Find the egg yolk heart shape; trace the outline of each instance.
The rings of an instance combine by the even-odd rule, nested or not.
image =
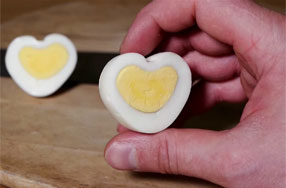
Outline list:
[[[43,39],[45,40],[39,41],[31,36],[21,36],[14,39],[8,47],[5,59],[6,66],[9,73],[18,86],[28,94],[35,97],[44,97],[50,95],[60,88],[73,72],[75,68],[77,60],[77,55],[75,47],[71,41],[66,36],[59,34],[50,34]]]
[[[191,72],[186,62],[179,55],[169,52],[156,54],[146,59],[142,55],[135,53],[129,53],[120,55],[109,61],[103,70],[100,77],[99,84],[100,95],[106,107],[121,124],[132,130],[144,133],[155,133],[163,130],[173,123],[183,108],[188,98],[191,88]]]
[[[54,75],[60,71],[66,64],[67,63],[68,55],[67,51],[63,45],[56,43],[45,48],[39,49],[31,47],[23,47],[19,54],[20,61],[27,72],[29,73],[34,77],[39,79],[43,79],[48,78]]]
[[[173,93],[176,85],[177,79],[177,74],[175,70],[171,67],[163,67],[156,71],[151,72],[145,71],[136,66],[129,66],[121,70],[118,76],[117,81],[117,87],[121,95],[127,103],[137,110],[144,112],[149,112],[149,113],[158,111],[169,99]]]

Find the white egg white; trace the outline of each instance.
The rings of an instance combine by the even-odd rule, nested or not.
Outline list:
[[[21,36],[16,38],[12,41],[8,47],[5,59],[7,69],[9,73],[18,86],[31,96],[38,97],[44,97],[50,95],[59,89],[69,77],[71,75],[75,68],[77,60],[77,56],[76,49],[74,45],[66,36],[59,34],[50,34],[45,37],[43,41],[39,41],[32,36]],[[20,50],[24,47],[43,48],[55,43],[58,43],[64,46],[68,53],[68,59],[66,65],[56,74],[46,79],[38,79],[29,74],[24,68],[21,63],[19,57]]]
[[[169,52],[165,52],[156,54],[146,59],[144,56],[136,53],[127,53],[118,56],[109,61],[102,71],[99,82],[99,87],[100,95],[105,105],[108,109],[121,124],[130,129],[138,132],[147,133],[155,133],[164,130],[173,123],[180,113],[184,106],[190,94],[192,83],[191,72],[186,62],[177,54]],[[159,69],[164,66],[171,66],[176,70],[178,77],[177,84],[173,93],[168,102],[159,110],[153,113],[146,113],[135,109],[125,102],[125,101],[118,91],[116,84],[116,80],[119,73],[123,68],[130,65],[135,65],[146,71],[154,71]]]

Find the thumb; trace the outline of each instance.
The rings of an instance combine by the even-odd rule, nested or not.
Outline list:
[[[214,182],[219,183],[225,168],[223,159],[224,157],[219,156],[224,154],[224,142],[222,142],[223,135],[226,132],[219,132],[195,129],[168,129],[156,134],[142,134],[130,131],[124,132],[113,138],[108,144],[105,151],[105,157],[108,163],[114,168],[122,170],[129,170],[155,172],[174,174],[179,174],[207,179]]]

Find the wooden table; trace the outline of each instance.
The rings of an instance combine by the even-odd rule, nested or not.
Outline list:
[[[39,1],[33,0],[21,0],[20,4],[18,0],[1,0],[2,5],[0,11],[4,13],[1,19],[1,36],[1,48],[6,48],[11,41],[16,37],[22,35],[32,35],[39,39],[41,39],[48,34],[53,33],[61,33],[67,35],[75,44],[79,51],[118,52],[120,44],[124,37],[137,12],[151,0],[65,0],[43,0]]]
[[[99,97],[97,85],[82,84],[63,88],[51,97],[41,99],[30,97],[20,90],[10,78],[0,78],[1,86],[0,107],[1,111],[0,164],[0,183],[11,188],[84,188],[107,187],[156,187],[160,188],[185,187],[219,187],[202,180],[180,176],[175,176],[145,173],[124,172],[112,169],[104,160],[103,154],[104,146],[116,133],[116,122],[105,108]],[[50,33],[57,32],[65,34],[71,38],[79,51],[100,52],[118,52],[120,44],[136,13],[151,0],[43,0],[39,1],[31,0],[21,0],[20,4],[18,0],[1,0],[1,49],[5,49],[14,37],[27,34],[33,35],[40,39]],[[235,111],[235,109],[223,111],[224,109],[219,108],[214,110],[215,115],[204,118],[192,118],[192,124],[204,129],[204,123],[201,119],[208,119],[212,117],[222,117],[227,113]],[[281,12],[285,10],[285,0],[262,0],[261,3]],[[237,110],[235,116],[228,114],[229,120],[224,119],[216,124],[235,124],[241,110]]]
[[[30,97],[17,87],[13,81],[9,78],[1,78],[1,98],[0,102],[1,108],[1,162],[0,181],[5,185],[11,188],[84,188],[107,187],[158,187],[162,188],[185,187],[191,188],[194,187],[219,187],[198,179],[179,176],[161,175],[157,174],[125,172],[112,169],[105,161],[103,154],[104,148],[109,139],[116,134],[116,122],[105,108],[99,97],[98,86],[85,84],[79,85],[69,88],[64,88],[51,97],[41,99]]]
[[[78,50],[83,51],[118,52],[120,44],[124,37],[137,12],[151,0],[39,0],[21,0],[21,4],[18,0],[1,0],[1,41],[0,46],[2,49],[7,47],[10,42],[16,37],[22,35],[32,35],[39,39],[41,39],[48,34],[56,32],[65,34],[73,40]],[[255,0],[257,3],[280,12],[285,12],[285,0]]]

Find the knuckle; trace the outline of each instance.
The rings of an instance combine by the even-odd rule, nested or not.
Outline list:
[[[160,133],[159,137],[158,149],[157,158],[158,156],[158,165],[160,173],[177,174],[178,174],[178,164],[177,160],[176,141],[176,137],[174,133],[175,129],[168,129],[161,133]]]
[[[222,88],[219,86],[217,86],[214,90],[214,94],[216,103],[219,103],[224,102],[224,98],[222,94]]]

